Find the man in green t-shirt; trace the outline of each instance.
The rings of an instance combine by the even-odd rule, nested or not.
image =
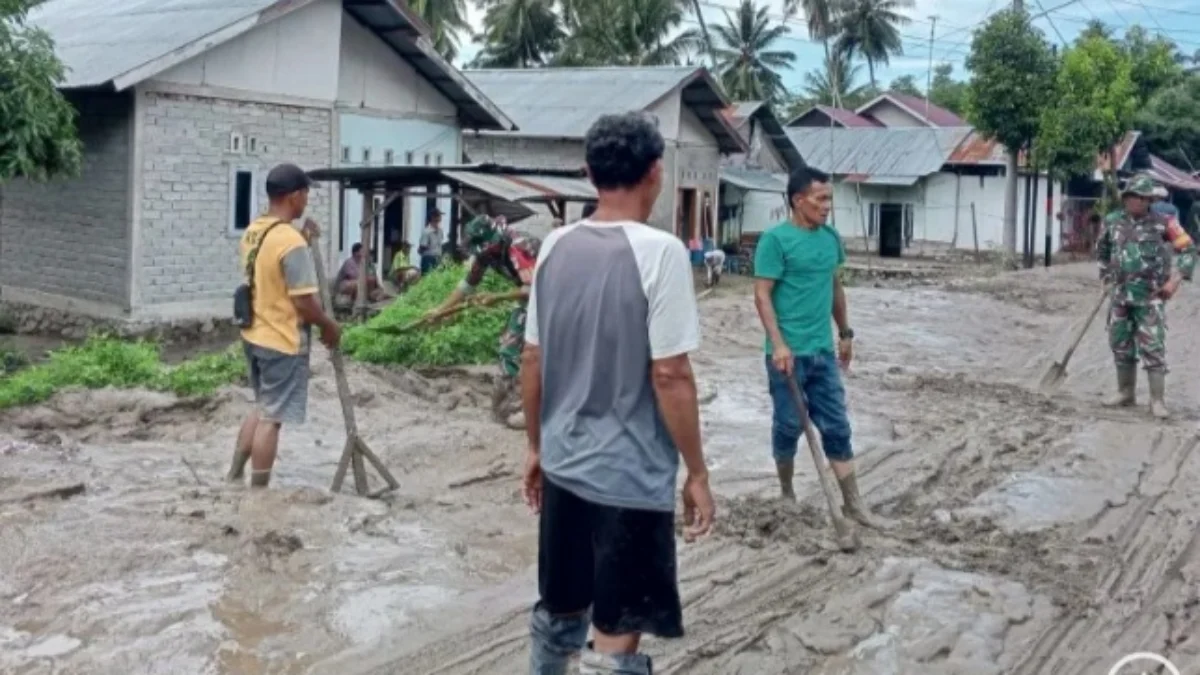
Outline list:
[[[794,460],[804,429],[787,379],[795,378],[806,403],[810,419],[820,433],[824,451],[837,478],[845,501],[844,514],[870,527],[870,516],[858,490],[852,459],[851,432],[839,368],[850,366],[854,333],[848,323],[846,298],[838,273],[846,258],[838,232],[826,223],[832,207],[832,188],[829,176],[807,166],[791,174],[786,191],[792,217],[762,233],[756,248],[754,266],[756,307],[767,334],[765,347],[769,389],[773,404],[772,446],[782,493],[786,499],[795,499],[793,484]],[[836,356],[830,317],[837,323],[839,337]]]

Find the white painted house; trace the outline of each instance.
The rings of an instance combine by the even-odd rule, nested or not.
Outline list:
[[[85,153],[81,177],[42,184],[16,180],[0,189],[0,298],[7,302],[43,306],[109,318],[140,320],[227,317],[231,292],[240,279],[236,244],[247,223],[265,207],[264,175],[274,164],[291,161],[307,169],[362,163],[460,161],[462,128],[511,129],[512,122],[432,49],[427,27],[402,2],[342,0],[225,0],[214,4],[187,0],[48,0],[32,11],[31,22],[49,31],[69,72],[63,89],[80,111],[79,126]],[[331,188],[319,184],[310,197],[310,215],[325,225],[325,256],[332,269],[357,238],[361,204],[346,203],[344,227]],[[399,220],[423,222],[425,201],[397,207],[412,214]],[[416,242],[415,228],[400,235]]]
[[[674,232],[687,242],[703,234],[716,235],[720,160],[722,154],[744,152],[747,148],[729,121],[721,113],[729,104],[706,68],[690,67],[643,67],[507,69],[465,71],[470,80],[513,119],[518,130],[499,132],[482,131],[466,135],[466,152],[470,161],[543,168],[582,168],[585,164],[583,139],[588,129],[601,115],[636,110],[653,114],[666,141],[664,186],[651,219],[651,225]],[[522,227],[546,227],[549,218],[542,216],[541,223],[523,222]],[[579,216],[578,207],[568,210],[568,220]]]

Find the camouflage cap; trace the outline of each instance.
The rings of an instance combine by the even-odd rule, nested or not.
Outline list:
[[[496,226],[491,219],[482,215],[476,217],[467,223],[465,227],[465,242],[470,253],[475,255],[488,246],[502,241],[505,235],[505,230]]]
[[[1150,177],[1143,174],[1139,174],[1130,179],[1122,191],[1121,195],[1131,194],[1147,198],[1154,198],[1157,187],[1156,183]]]

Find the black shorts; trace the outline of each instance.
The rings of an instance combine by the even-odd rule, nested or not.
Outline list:
[[[592,624],[603,633],[610,635],[643,633],[665,638],[683,637],[682,608],[678,589],[674,524],[674,513],[628,509],[600,505],[586,501],[544,478],[542,507],[539,526],[539,591],[543,608],[553,615],[574,614],[592,608]]]

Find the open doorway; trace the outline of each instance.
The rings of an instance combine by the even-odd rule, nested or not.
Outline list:
[[[901,257],[905,242],[905,209],[903,204],[893,203],[881,203],[879,207],[879,253],[881,257]]]
[[[697,194],[695,188],[679,188],[677,192],[677,214],[675,228],[676,233],[686,246],[690,246],[691,242],[696,236],[695,230],[697,206]]]
[[[387,278],[391,278],[391,263],[402,242],[406,239],[403,216],[405,199],[399,198],[392,201],[385,209],[382,220],[383,257],[379,269],[383,271]]]

